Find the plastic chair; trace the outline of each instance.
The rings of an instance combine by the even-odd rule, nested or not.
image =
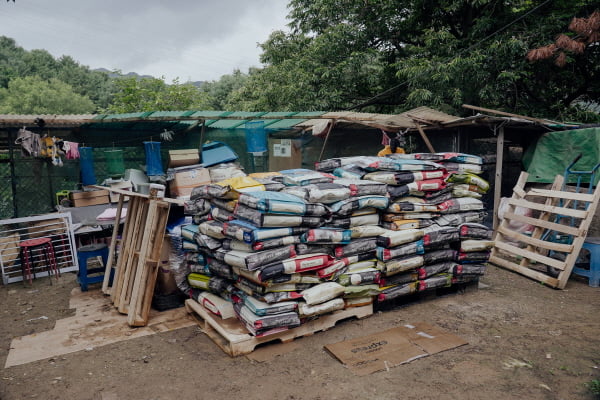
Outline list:
[[[21,263],[22,269],[23,281],[28,280],[30,285],[32,284],[32,277],[35,278],[34,262],[35,252],[37,249],[40,253],[39,258],[44,257],[49,277],[51,278],[51,274],[55,274],[57,280],[58,280],[59,274],[55,256],[54,248],[50,238],[44,237],[46,238],[36,238],[26,240],[19,242]]]
[[[589,269],[587,269],[575,266],[572,271],[572,273],[589,278],[589,287],[600,287],[600,237],[588,237],[581,248],[588,250],[590,254],[590,260]]]
[[[99,243],[97,244],[92,244],[81,247],[77,249],[77,254],[79,267],[78,280],[82,291],[88,291],[88,284],[103,282],[104,278],[105,265],[107,264],[109,251],[107,245],[103,243]],[[96,268],[88,269],[87,265],[90,258],[95,258],[100,256],[102,259],[102,266]],[[89,276],[93,274],[95,276]]]

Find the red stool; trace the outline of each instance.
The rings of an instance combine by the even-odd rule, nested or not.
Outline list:
[[[32,284],[32,275],[35,279],[35,272],[33,268],[34,260],[34,251],[37,250],[41,251],[40,258],[42,254],[46,262],[46,266],[48,271],[48,275],[51,279],[51,274],[54,273],[58,281],[59,273],[54,253],[54,249],[50,238],[34,238],[36,239],[31,239],[20,242],[20,254],[23,278],[23,280],[28,279],[29,283]]]

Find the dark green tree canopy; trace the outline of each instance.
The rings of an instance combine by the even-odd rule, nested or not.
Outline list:
[[[598,2],[587,0],[522,0],[499,2],[492,0],[290,0],[290,33],[274,32],[262,46],[264,68],[251,76],[246,85],[235,94],[231,102],[241,108],[256,110],[267,106],[277,110],[356,109],[367,111],[401,111],[415,106],[426,105],[454,113],[464,112],[460,106],[465,103],[538,116],[570,118],[577,111],[570,105],[584,93],[589,99],[598,100],[599,94],[596,85],[600,64],[597,46],[583,54],[567,59],[573,65],[568,70],[532,63],[525,58],[529,50],[546,42],[565,30],[572,18],[590,15],[598,6]]]
[[[111,100],[112,90],[112,81],[107,73],[91,70],[87,67],[81,65],[69,56],[63,56],[57,59],[45,50],[35,50],[27,51],[22,48],[11,38],[0,36],[0,88],[8,88],[11,81],[18,78],[36,77],[48,82],[55,79],[68,85],[73,92],[92,101],[95,106],[93,110],[98,111],[107,107]]]
[[[113,102],[109,107],[107,111],[117,113],[125,113],[162,110],[163,111],[177,111],[195,109],[206,109],[207,103],[207,98],[205,94],[198,90],[192,83],[180,84],[177,79],[170,85],[165,82],[164,78],[133,77],[119,77],[114,80],[114,84],[116,88]]]

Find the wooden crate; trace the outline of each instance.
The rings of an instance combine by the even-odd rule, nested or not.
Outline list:
[[[202,329],[224,352],[233,357],[250,353],[258,346],[270,342],[288,342],[300,337],[309,336],[317,332],[327,330],[333,327],[339,322],[353,318],[362,319],[373,314],[373,304],[360,307],[354,307],[334,312],[309,321],[297,327],[278,333],[261,337],[254,337],[246,330],[240,321],[235,318],[231,318],[224,320],[206,310],[202,305],[192,299],[188,299],[185,303],[186,310],[194,316]]]
[[[593,193],[578,193],[562,189],[564,177],[557,176],[550,190],[534,189],[524,190],[529,174],[522,172],[510,198],[508,209],[494,234],[495,245],[490,256],[490,262],[496,265],[524,275],[555,288],[564,289],[587,235],[588,229],[594,216],[600,197],[600,184]],[[510,229],[512,221],[529,224],[534,227],[530,236]],[[548,232],[571,236],[573,240],[568,243],[559,243],[551,241],[552,235],[547,236]],[[518,206],[538,214],[536,218],[515,213]],[[557,216],[572,217],[572,224],[557,223]],[[558,271],[557,275],[551,270]],[[574,207],[576,201],[578,206]]]

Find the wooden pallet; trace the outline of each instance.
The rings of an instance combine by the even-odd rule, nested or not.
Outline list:
[[[110,294],[113,303],[120,313],[128,315],[128,325],[133,326],[147,326],[150,312],[151,303],[158,273],[159,261],[170,206],[170,202],[156,197],[156,193],[149,195],[143,195],[117,189],[108,189],[119,194],[119,201],[115,220],[120,220],[125,196],[129,197],[126,217],[120,241],[117,241],[119,224],[115,224],[109,254],[109,259],[106,266],[102,290],[105,294]],[[109,278],[113,267],[115,271],[112,286],[109,288]],[[120,250],[115,264],[115,258],[117,242],[119,242]]]
[[[185,303],[186,310],[195,317],[203,331],[226,353],[233,357],[251,353],[257,346],[271,342],[289,342],[297,338],[311,335],[317,332],[327,330],[335,326],[338,322],[352,318],[362,319],[373,314],[373,305],[350,308],[334,312],[309,321],[295,328],[282,332],[262,337],[255,337],[248,333],[240,321],[235,318],[231,318],[224,320],[214,315],[193,299],[188,299]]]
[[[490,262],[496,265],[521,274],[558,289],[564,289],[574,266],[597,208],[600,197],[600,184],[593,193],[578,193],[562,190],[564,177],[557,176],[550,190],[536,189],[524,190],[529,174],[522,172],[509,200],[508,209],[494,234],[495,245],[490,256]],[[571,243],[558,243],[550,241],[543,235],[549,231],[573,236]],[[533,225],[534,229],[530,236],[510,229],[511,221]],[[535,218],[521,215],[515,212],[516,206],[531,210],[539,215]],[[555,223],[557,216],[574,217],[575,224],[570,225]],[[550,252],[554,254],[561,254],[564,260],[549,256]],[[556,277],[548,273],[549,268],[559,272]],[[574,200],[578,202],[578,207],[573,207]]]
[[[475,279],[468,282],[454,284],[448,287],[443,287],[414,292],[397,298],[380,302],[374,301],[374,311],[388,311],[413,305],[418,303],[425,302],[434,301],[439,298],[448,296],[471,293],[479,290],[479,279]]]

